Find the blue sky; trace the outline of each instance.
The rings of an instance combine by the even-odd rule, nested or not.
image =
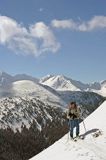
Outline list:
[[[62,74],[72,78],[78,80],[85,82],[100,81],[106,79],[106,14],[106,1],[104,0],[52,0],[0,0],[0,69],[11,74],[24,73],[29,74],[36,77],[40,77],[44,76],[48,74]]]

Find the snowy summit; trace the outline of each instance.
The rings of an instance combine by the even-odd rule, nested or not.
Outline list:
[[[45,76],[47,77],[41,78],[40,83],[44,85],[46,85],[58,91],[88,91],[97,93],[105,97],[106,97],[106,82],[105,80],[101,82],[97,82],[89,83],[88,84],[80,82],[81,81],[74,80],[63,75],[55,75],[57,76],[52,75],[54,76],[50,75]]]

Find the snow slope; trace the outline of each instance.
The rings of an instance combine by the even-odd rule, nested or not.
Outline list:
[[[21,81],[17,81],[12,83],[12,89],[15,96],[29,96],[36,97],[46,102],[51,103],[59,104],[63,106],[64,102],[63,101],[59,96],[55,95],[55,92],[54,94],[52,89],[52,91],[48,89],[47,89],[40,84],[29,80],[23,80]]]
[[[29,97],[15,97],[9,98],[11,97],[7,97],[5,98],[1,98],[0,101],[0,128],[6,129],[5,128],[9,127],[14,131],[16,131],[17,128],[20,132],[22,128],[21,128],[24,124],[27,128],[31,128],[30,127],[33,122],[33,119],[36,123],[36,129],[41,131],[45,126],[54,120],[55,122],[57,121],[56,117],[58,117],[59,122],[62,123],[63,123],[64,119],[60,116],[63,114],[63,110],[59,107],[53,105],[49,105],[43,102],[38,99]]]
[[[61,75],[57,75],[59,76],[47,76],[47,79],[46,77],[41,79],[40,82],[41,83],[49,86],[57,90],[65,91],[68,90],[76,91],[80,91],[80,88],[77,87],[71,82],[72,81],[67,78]]]
[[[102,81],[104,82],[101,82],[101,89],[97,91],[95,89],[94,92],[98,92],[97,93],[106,97],[106,81]]]
[[[71,141],[69,138],[69,134],[66,135],[58,141],[48,148],[37,155],[31,159],[29,160],[48,160],[46,159],[55,160],[77,160],[106,160],[106,123],[105,125],[106,119],[106,100],[98,109],[93,112],[90,116],[85,119],[86,129],[86,135],[85,132],[84,127],[82,122],[80,127],[81,129],[81,134],[85,134],[85,139],[83,140],[79,140],[76,142]],[[94,134],[96,130],[99,130],[97,129],[102,130],[102,135],[101,135],[98,137],[95,138],[91,135]]]

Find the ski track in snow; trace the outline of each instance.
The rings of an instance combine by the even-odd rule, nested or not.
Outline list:
[[[106,148],[105,150],[103,145],[98,145],[95,140],[96,139],[91,136],[89,139],[88,141],[88,139],[82,140],[80,139],[76,141],[78,142],[75,142],[71,140],[68,137],[68,141],[66,137],[66,142],[64,143],[63,144],[65,148],[65,152],[66,151],[70,152],[70,156],[71,155],[73,151],[75,155],[79,157],[76,159],[81,160],[83,160],[80,158],[84,158],[83,157],[87,159],[88,160],[106,160]],[[74,156],[73,159],[71,160],[74,160]]]
[[[102,160],[106,160],[106,152],[105,154],[106,151],[102,148],[104,147],[101,147],[96,144],[91,140],[91,142],[90,143],[85,141],[82,142],[80,141],[79,140],[77,144],[84,148],[87,148],[85,149],[89,150],[90,154],[92,151],[98,158]]]
[[[89,140],[79,140],[76,142],[73,141],[69,139],[67,142],[67,134],[64,138],[64,139],[61,143],[61,141],[57,143],[57,141],[53,146],[49,147],[50,151],[49,149],[49,154],[48,154],[45,149],[42,153],[43,153],[43,156],[36,155],[35,159],[32,158],[31,160],[48,160],[46,159],[54,160],[60,159],[60,156],[62,160],[68,159],[72,157],[72,160],[77,160],[75,159],[82,160],[106,160],[106,155],[105,151],[106,152],[104,148],[102,147],[104,146],[99,146],[96,144],[95,143],[95,139],[91,137]],[[60,155],[62,151],[62,157]],[[55,150],[52,149],[55,147]],[[64,140],[65,142],[65,143],[63,142]],[[55,151],[58,150],[58,152]],[[60,148],[60,153],[59,151]],[[52,158],[53,156],[53,159]]]

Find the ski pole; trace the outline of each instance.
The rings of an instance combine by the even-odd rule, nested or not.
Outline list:
[[[80,118],[84,121],[82,122],[84,127],[85,133],[87,131],[84,120],[83,113],[85,112],[83,112],[81,117],[83,118]]]
[[[67,143],[69,141],[70,137],[70,123],[69,125],[70,122],[68,120],[68,125],[69,129],[67,135]]]
[[[69,128],[68,137],[68,141],[70,138],[71,125],[70,120],[71,120],[70,117],[68,123]]]
[[[86,128],[84,120],[83,121],[83,125],[86,133],[86,130],[87,132]]]

